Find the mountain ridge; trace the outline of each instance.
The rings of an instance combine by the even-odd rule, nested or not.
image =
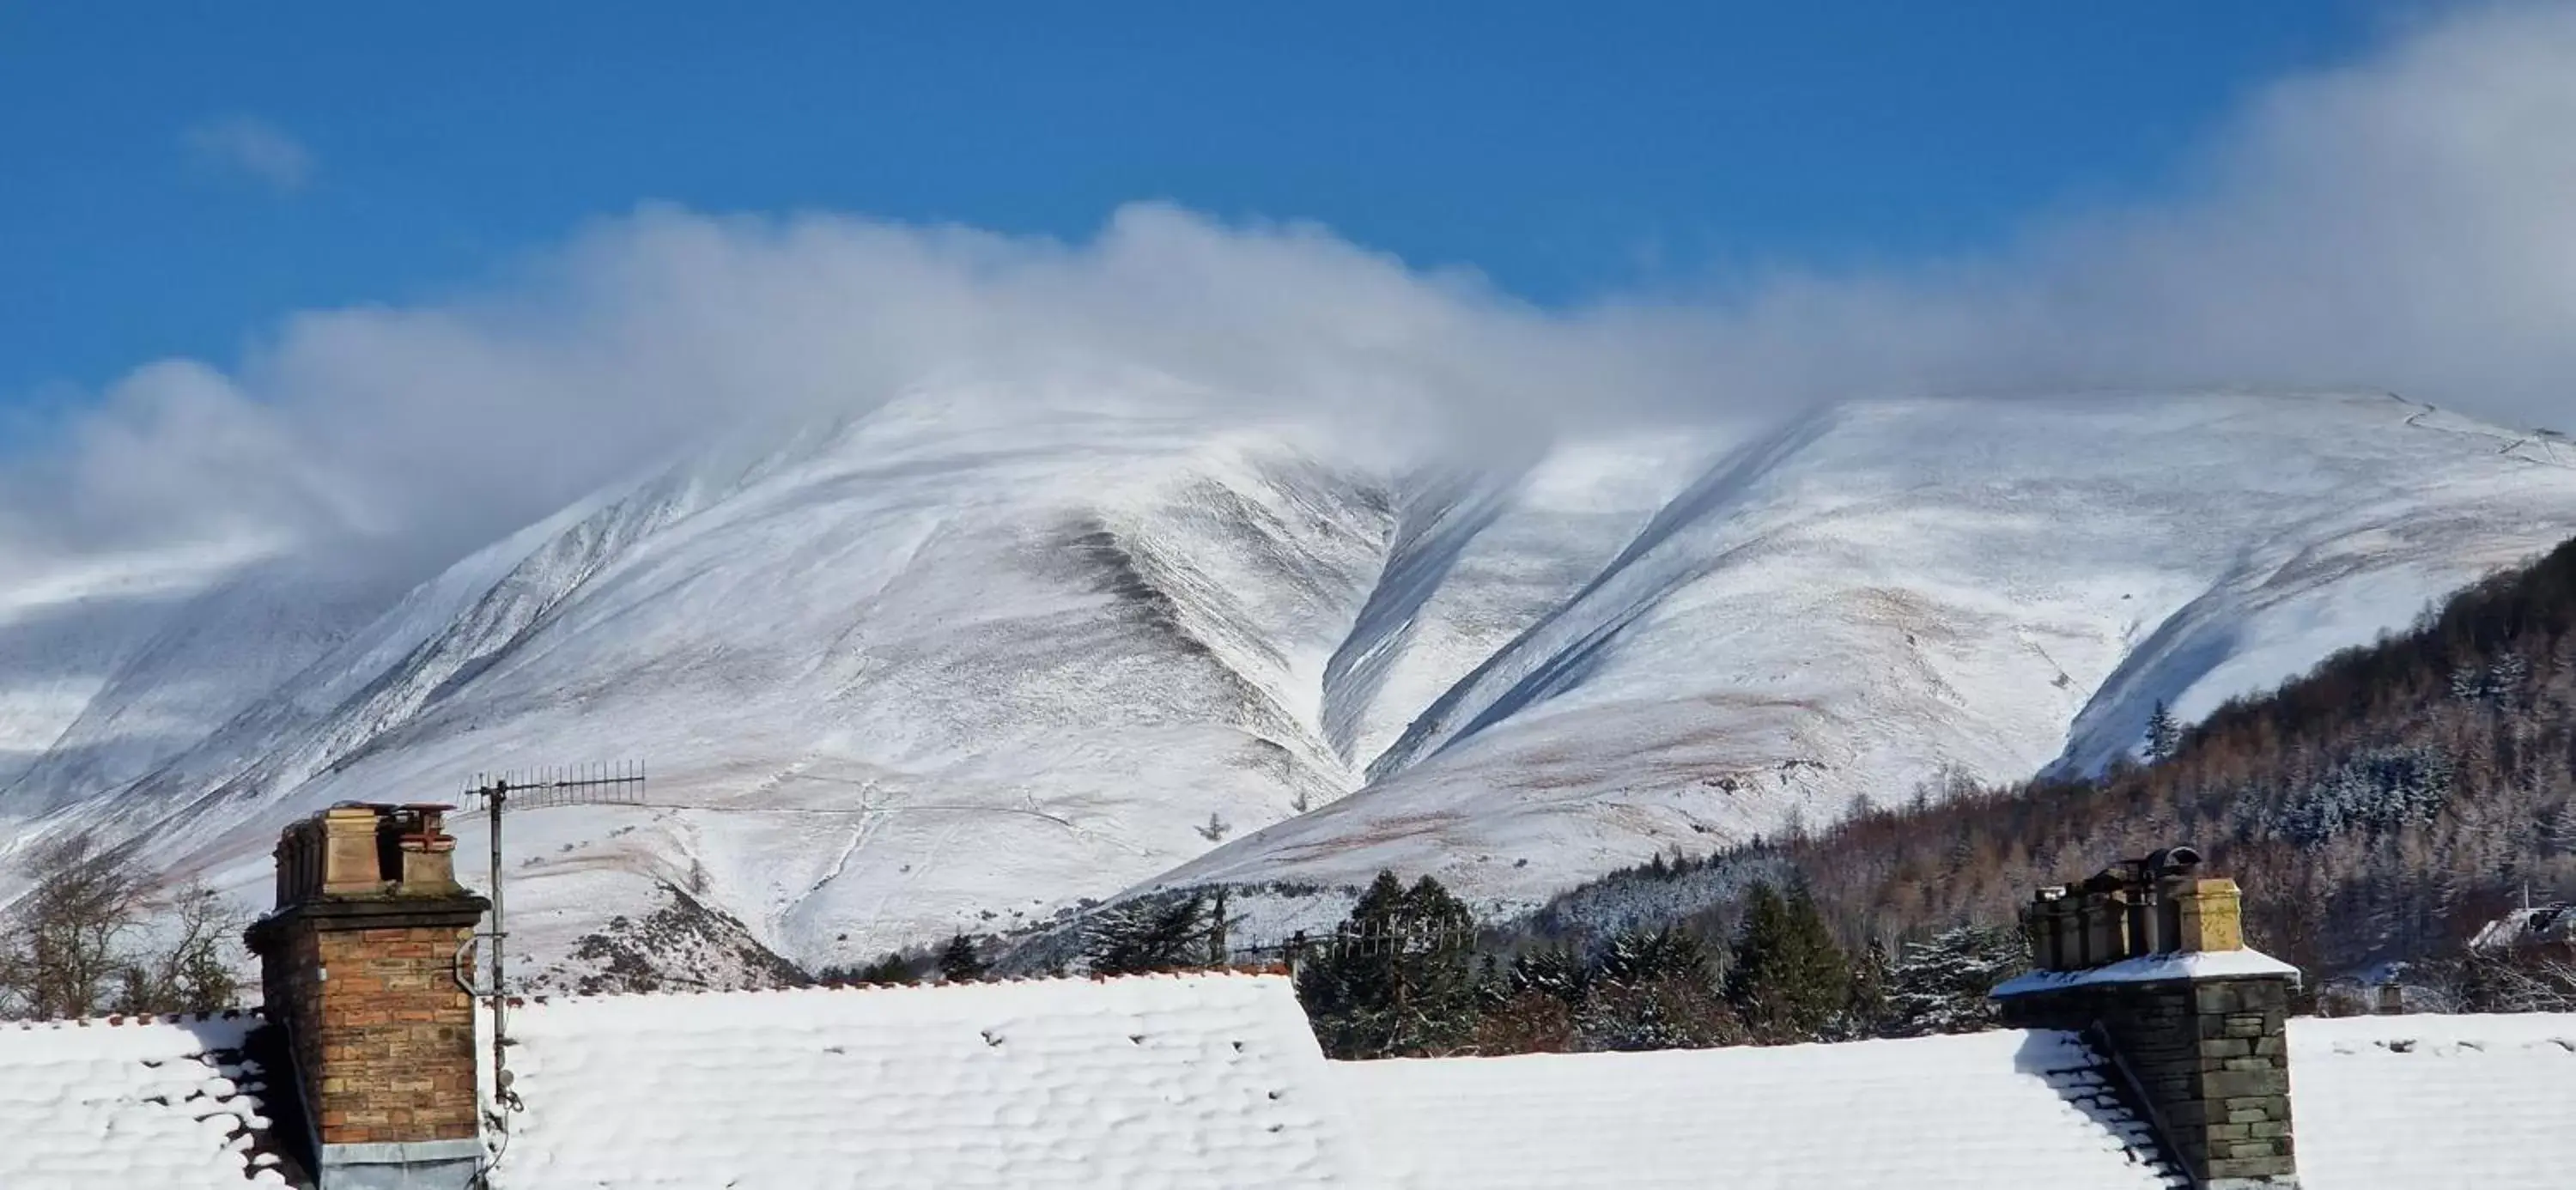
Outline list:
[[[2576,532],[2576,451],[2382,396],[2145,395],[2049,400],[1851,402],[1749,434],[1718,429],[1597,435],[1488,461],[1338,451],[1328,433],[1085,401],[1002,413],[925,394],[754,450],[727,448],[582,501],[423,582],[203,728],[129,740],[136,780],[91,784],[40,759],[0,799],[0,836],[87,826],[141,838],[155,861],[248,889],[283,818],[335,798],[434,799],[477,771],[629,755],[652,760],[658,808],[547,810],[513,828],[532,963],[564,963],[578,939],[664,882],[731,915],[776,950],[818,967],[937,937],[1023,926],[1124,890],[1208,880],[1354,883],[1379,867],[1437,872],[1476,899],[1523,904],[1685,840],[1697,849],[1900,796],[1951,769],[1998,781],[2106,761],[2157,699],[2197,713],[2403,622],[2435,594]]]

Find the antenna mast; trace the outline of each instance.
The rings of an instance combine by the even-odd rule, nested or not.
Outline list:
[[[642,761],[626,762],[478,776],[465,794],[469,805],[479,799],[487,816],[489,840],[488,894],[491,906],[489,1001],[492,1024],[494,1098],[507,1102],[511,1078],[506,1065],[506,1018],[505,955],[506,929],[503,870],[503,815],[507,809],[531,810],[564,806],[600,804],[644,805],[647,772]]]

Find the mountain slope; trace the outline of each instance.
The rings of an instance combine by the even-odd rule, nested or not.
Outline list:
[[[1835,818],[1856,799],[1899,800],[1945,771],[1984,781],[2016,778],[2052,765],[2088,770],[2133,747],[2153,702],[2168,700],[2188,719],[2406,620],[2441,592],[2549,546],[2571,523],[2569,451],[2386,398],[2273,399],[2220,395],[2000,404],[1894,403],[1836,408],[1715,461],[1584,588],[1450,689],[1378,764],[1364,794],[1224,848],[1177,871],[1171,881],[1267,879],[1352,883],[1381,867],[1441,871],[1473,896],[1506,897],[1644,856],[1640,838],[1709,842]]]
[[[2242,887],[2249,940],[2322,979],[2408,966],[2408,984],[2464,998],[2464,1011],[2528,1010],[2532,997],[2563,993],[2568,982],[2531,968],[2521,982],[2455,966],[2465,944],[2535,942],[2576,889],[2576,539],[2523,566],[2459,589],[2404,632],[2337,654],[2279,688],[2223,706],[2181,737],[2169,758],[2084,778],[2054,778],[1993,788],[1981,797],[1875,810],[1805,835],[1606,879],[1555,902],[1532,926],[1555,937],[1593,935],[1641,922],[1692,919],[1700,930],[1725,922],[1751,878],[1801,880],[1850,944],[1925,936],[1964,922],[2008,923],[2032,890],[2186,839]]]
[[[809,963],[848,961],[905,942],[1036,922],[1080,900],[1178,880],[1358,881],[1381,866],[1439,872],[1478,898],[1526,901],[1679,841],[1695,848],[1840,814],[1855,798],[1898,799],[1948,769],[1995,781],[2100,762],[2125,747],[2158,698],[2191,716],[2409,618],[2430,596],[2576,531],[2576,477],[2557,447],[2381,396],[2107,395],[2049,401],[1882,402],[1833,407],[1754,435],[1708,430],[1570,441],[1507,460],[1391,457],[1322,431],[1119,402],[961,389],[927,393],[771,443],[736,444],[600,495],[485,550],[397,600],[382,591],[231,630],[226,650],[166,652],[147,689],[208,682],[224,692],[181,721],[197,734],[102,766],[50,751],[0,798],[0,833],[89,825],[144,839],[153,858],[256,889],[278,823],[330,800],[440,798],[478,771],[630,756],[652,764],[655,806],[532,811],[512,826],[514,931],[543,966],[612,914],[650,912],[666,885],[736,918],[765,943]],[[67,720],[115,715],[102,681]],[[262,588],[281,609],[304,599],[292,584]]]

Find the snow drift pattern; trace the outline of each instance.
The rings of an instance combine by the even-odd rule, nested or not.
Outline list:
[[[252,1154],[253,1132],[271,1126],[257,1098],[263,1075],[239,1054],[245,1037],[258,1020],[246,1014],[217,1018],[117,1019],[0,1027],[0,1167],[0,1184],[19,1190],[105,1190],[109,1187],[165,1187],[171,1190],[236,1190],[243,1186],[286,1186],[269,1156]]]
[[[749,1190],[836,1186],[973,1187],[1328,1187],[1369,1185],[1292,990],[1284,977],[1197,975],[913,988],[612,997],[533,1004],[512,1015],[516,1088],[527,1102],[497,1173],[504,1190],[584,1186],[737,1186]]]

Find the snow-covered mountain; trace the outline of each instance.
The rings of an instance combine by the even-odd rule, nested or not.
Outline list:
[[[1404,456],[1296,425],[961,389],[926,393],[753,448],[735,444],[589,498],[403,591],[352,559],[266,554],[102,564],[100,581],[0,593],[0,839],[86,825],[142,839],[152,859],[256,891],[279,823],[334,799],[442,799],[476,772],[586,760],[649,761],[654,806],[533,810],[511,826],[513,928],[536,965],[560,962],[612,915],[640,921],[679,890],[802,962],[843,962],[907,942],[1034,923],[1081,899],[1177,881],[1356,883],[1382,867],[1435,873],[1483,901],[1523,901],[1677,843],[1695,850],[1941,783],[2098,765],[2132,745],[2155,700],[2191,717],[2406,620],[2437,594],[2576,533],[2576,449],[2383,396],[2151,395],[1842,404],[1752,433],[1711,429],[1566,440],[1508,457]]]

